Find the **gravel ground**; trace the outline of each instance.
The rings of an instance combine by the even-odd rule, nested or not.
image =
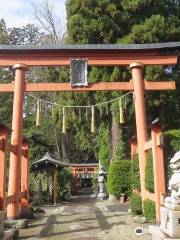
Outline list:
[[[80,195],[73,198],[70,202],[64,203],[58,206],[44,207],[46,214],[41,214],[35,219],[31,221],[28,229],[24,229],[20,230],[20,239],[29,239],[33,240],[38,239],[50,239],[57,240],[55,239],[68,240],[129,240],[150,240],[151,236],[147,232],[148,224],[138,224],[134,223],[131,216],[128,212],[128,203],[122,204],[113,203],[107,200],[103,201],[95,201],[94,195],[89,195],[87,191],[85,193]],[[138,227],[143,227],[144,234],[140,236],[135,235],[135,229]]]

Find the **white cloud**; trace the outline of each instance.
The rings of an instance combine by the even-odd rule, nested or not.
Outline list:
[[[7,27],[21,27],[29,23],[35,23],[35,20],[33,16],[33,9],[32,4],[34,1],[37,5],[37,0],[36,1],[32,0],[0,0],[0,19],[2,18],[5,20]],[[61,16],[61,20],[65,25],[66,21],[66,20],[65,0],[49,0],[50,4],[54,5],[55,14],[56,12],[57,16]],[[43,2],[44,1],[40,0],[39,2]]]
[[[4,18],[4,19],[6,23],[7,27],[20,27],[29,23],[30,22],[32,22],[32,12],[31,5],[26,3],[28,2],[27,1],[21,0],[0,0],[0,18]],[[23,14],[24,11],[24,16]]]

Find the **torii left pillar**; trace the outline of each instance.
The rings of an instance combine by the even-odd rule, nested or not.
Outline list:
[[[145,107],[144,92],[145,85],[144,80],[142,74],[143,64],[138,62],[135,62],[130,65],[130,67],[132,71],[132,77],[134,85],[135,101],[136,124],[137,134],[138,149],[139,159],[140,173],[141,193],[142,200],[144,200],[146,196],[145,195],[146,191],[144,181],[145,183],[145,174],[146,154],[144,148],[145,143],[147,140],[147,124]]]
[[[15,66],[14,64],[15,74],[14,95],[13,109],[12,126],[12,131],[11,144],[15,146],[15,151],[10,154],[9,178],[8,192],[8,196],[10,196],[14,195],[15,197],[13,202],[8,204],[7,209],[7,218],[9,219],[13,219],[17,218],[19,214],[20,204],[20,198],[19,200],[20,192],[21,167],[22,136],[23,116],[23,104],[24,100],[25,84],[25,71],[27,66],[24,64],[16,64]]]

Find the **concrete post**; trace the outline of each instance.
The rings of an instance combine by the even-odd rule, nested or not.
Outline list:
[[[19,214],[19,196],[20,192],[21,160],[21,152],[22,136],[23,114],[23,103],[24,99],[25,83],[25,73],[26,65],[22,64],[16,64],[15,66],[14,64],[15,74],[14,95],[13,109],[12,126],[12,131],[11,144],[16,146],[17,151],[10,154],[9,178],[8,192],[8,196],[15,195],[15,201],[7,205],[7,218],[10,219],[15,219]]]

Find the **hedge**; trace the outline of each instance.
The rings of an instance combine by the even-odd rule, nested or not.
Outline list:
[[[165,146],[166,146],[164,150],[165,150],[165,154],[168,159],[169,157],[169,159],[173,157],[176,152],[179,151],[180,147],[180,129],[175,129],[167,131],[162,135],[164,136],[164,140]]]
[[[165,148],[164,147],[165,164],[166,168],[167,166],[166,173],[167,171],[166,177],[167,175],[166,183],[169,180],[172,174],[172,171],[169,166],[169,162],[170,160],[174,155],[178,150],[179,152],[180,146],[180,129],[174,129],[167,131],[163,134],[164,138],[164,142]]]
[[[137,195],[138,194],[133,194],[130,199],[130,208],[133,215],[142,215],[142,201],[141,196]]]
[[[154,178],[153,165],[152,150],[148,150],[147,153],[147,159],[145,169],[145,187],[148,191],[153,193],[154,191]]]
[[[133,189],[136,189],[140,191],[141,189],[140,182],[140,178],[139,163],[139,158],[138,154],[135,154],[133,157],[132,161],[130,162],[132,162],[131,169],[132,186]]]
[[[121,193],[123,193],[127,195],[125,196],[130,196],[131,192],[131,161],[129,160],[117,160],[112,162],[108,170],[107,183],[107,191],[118,199],[119,198]]]
[[[151,221],[156,219],[156,218],[155,202],[154,201],[147,199],[143,201],[143,205],[144,215],[146,219],[151,220]]]

